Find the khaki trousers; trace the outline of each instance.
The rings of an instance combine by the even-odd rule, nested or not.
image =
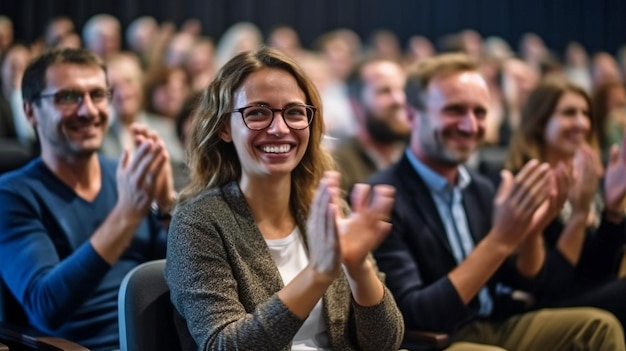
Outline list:
[[[513,316],[502,322],[482,321],[475,321],[462,328],[446,351],[561,351],[622,351],[626,350],[623,331],[620,323],[611,313],[595,308],[567,308],[545,309]]]

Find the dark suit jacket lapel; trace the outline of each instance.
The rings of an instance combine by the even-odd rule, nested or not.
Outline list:
[[[448,252],[449,254],[453,256],[452,250],[448,241],[445,228],[429,189],[419,174],[415,170],[405,154],[398,165],[396,170],[398,178],[401,184],[401,188],[409,190],[400,196],[408,196],[411,202],[415,204],[412,208],[416,208],[420,209],[416,215],[421,216],[423,222],[435,235]],[[420,230],[420,228],[412,228],[415,230]]]
[[[463,203],[469,228],[475,245],[486,235],[491,225],[491,216],[490,209],[485,207],[486,205],[480,195],[480,189],[478,189],[477,185],[473,180],[463,192]]]

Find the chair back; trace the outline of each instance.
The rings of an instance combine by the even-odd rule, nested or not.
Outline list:
[[[0,322],[10,323],[14,325],[21,326],[28,326],[29,324],[28,319],[25,312],[17,300],[9,290],[0,277]]]
[[[118,300],[120,347],[120,351],[172,351],[181,350],[179,339],[174,322],[174,308],[170,301],[170,293],[164,278],[165,259],[143,263],[129,272],[124,279],[120,288]]]

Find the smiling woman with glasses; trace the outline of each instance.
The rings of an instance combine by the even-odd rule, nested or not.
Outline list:
[[[402,318],[369,253],[387,234],[390,228],[386,222],[393,202],[393,188],[386,186],[372,188],[361,183],[353,194],[354,212],[347,218],[342,214],[349,211],[339,195],[339,176],[328,153],[321,146],[324,127],[320,97],[314,85],[291,58],[270,48],[257,51],[240,54],[224,65],[214,81],[207,87],[197,107],[188,148],[191,183],[182,193],[170,226],[165,274],[176,309],[182,316],[193,340],[184,340],[183,344],[195,343],[199,349],[228,350],[394,350],[399,346],[404,330]]]

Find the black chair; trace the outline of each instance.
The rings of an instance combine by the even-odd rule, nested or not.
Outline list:
[[[89,351],[89,349],[68,340],[61,338],[47,336],[29,327],[26,316],[20,305],[10,292],[0,280],[0,351],[6,350],[17,351]]]
[[[449,346],[450,342],[448,334],[436,332],[430,332],[418,330],[406,330],[401,348],[412,351],[437,351],[442,350]]]
[[[161,259],[144,263],[138,266],[128,273],[122,282],[119,293],[118,306],[120,341],[120,351],[176,351],[181,350],[179,339],[174,322],[174,308],[170,301],[170,294],[169,289],[165,282],[164,273],[165,259]]]
[[[35,156],[32,151],[25,147],[15,140],[4,140],[0,139],[0,174],[19,168],[28,163]]]

